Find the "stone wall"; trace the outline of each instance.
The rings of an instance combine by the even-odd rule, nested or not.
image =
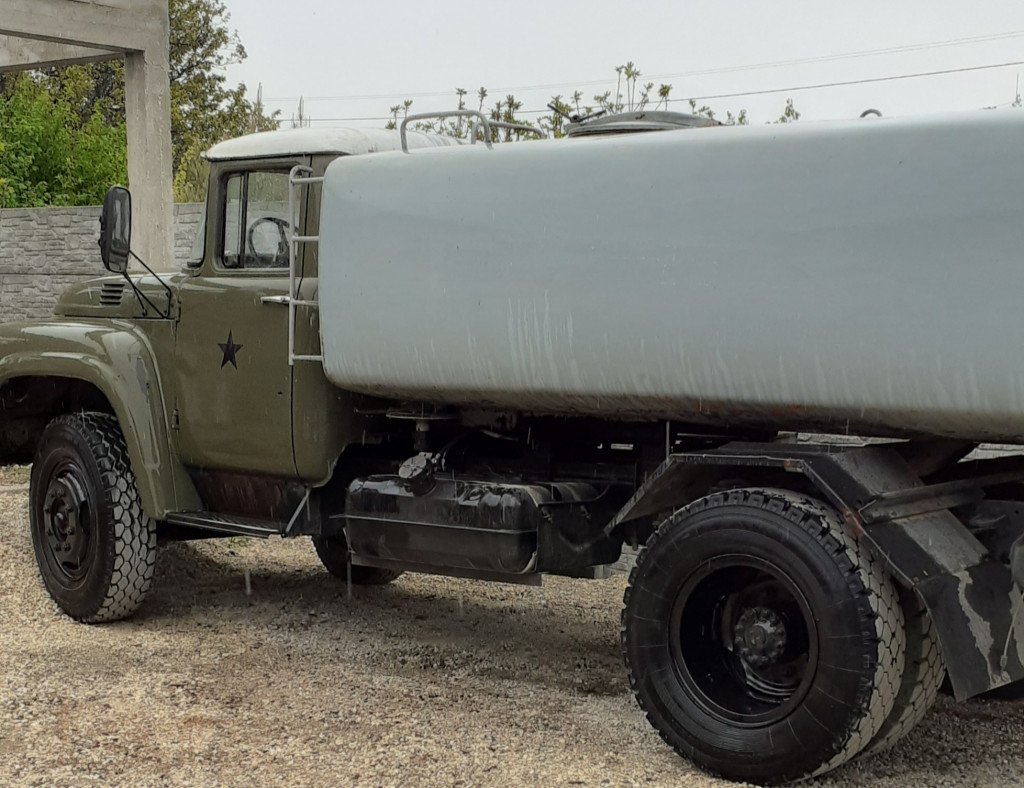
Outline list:
[[[105,273],[97,248],[100,207],[58,207],[54,208],[0,209],[0,322],[48,317],[62,290],[69,285]],[[204,207],[200,204],[179,204],[174,208],[174,271],[186,260]]]

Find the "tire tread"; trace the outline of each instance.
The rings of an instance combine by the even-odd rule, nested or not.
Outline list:
[[[684,757],[691,757],[676,746],[645,705],[639,689],[639,678],[627,656],[627,612],[632,592],[659,542],[665,539],[678,521],[703,511],[728,505],[754,507],[780,515],[815,539],[830,554],[847,579],[852,592],[866,596],[870,606],[877,642],[877,662],[871,685],[865,688],[861,715],[850,729],[837,735],[844,738],[836,753],[816,767],[789,779],[805,779],[828,772],[849,760],[865,749],[881,729],[895,706],[901,683],[905,647],[903,618],[896,589],[884,570],[882,562],[857,540],[835,510],[820,501],[789,490],[770,488],[745,488],[713,493],[676,510],[659,525],[641,550],[629,575],[620,625],[620,639],[630,687],[646,717],[665,742]]]
[[[156,556],[156,524],[145,514],[138,494],[126,444],[116,418],[109,414],[97,412],[80,412],[57,417],[51,424],[61,425],[77,433],[88,447],[99,469],[104,489],[99,492],[106,498],[107,509],[111,513],[114,541],[114,558],[111,576],[103,600],[93,613],[75,618],[86,623],[99,623],[120,620],[134,613],[146,598],[152,583]]]

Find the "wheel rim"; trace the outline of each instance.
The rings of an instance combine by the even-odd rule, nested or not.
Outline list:
[[[96,528],[96,508],[91,498],[83,469],[76,463],[67,458],[57,463],[48,476],[38,521],[44,555],[52,578],[65,588],[74,588],[86,580],[93,565]]]
[[[805,596],[784,570],[768,561],[748,556],[722,556],[705,564],[685,581],[674,602],[670,620],[670,644],[673,667],[692,699],[707,713],[729,725],[745,727],[762,727],[782,720],[798,707],[812,685],[818,661],[817,628]]]

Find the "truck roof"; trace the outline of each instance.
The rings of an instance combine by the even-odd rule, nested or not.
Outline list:
[[[368,128],[362,129],[335,127],[319,129],[305,128],[255,133],[219,143],[206,152],[205,159],[213,161],[239,159],[268,158],[291,155],[332,154],[346,154],[350,155],[402,149],[398,130]],[[409,148],[439,147],[461,144],[454,138],[414,131],[408,131]]]

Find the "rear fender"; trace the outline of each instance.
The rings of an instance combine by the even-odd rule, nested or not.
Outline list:
[[[95,386],[107,399],[124,435],[142,503],[147,514],[154,519],[163,519],[168,512],[201,509],[200,499],[183,466],[170,450],[168,415],[160,373],[149,339],[131,323],[126,321],[69,320],[0,325],[0,388],[19,378],[34,377],[80,380]]]

